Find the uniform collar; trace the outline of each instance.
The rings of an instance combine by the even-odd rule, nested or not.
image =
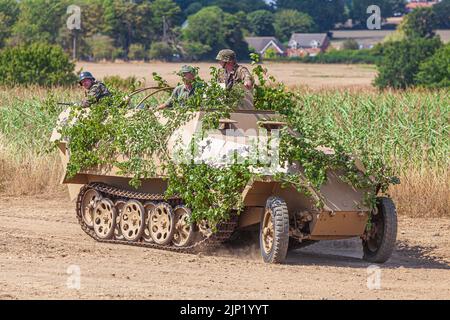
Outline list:
[[[87,90],[90,90],[99,82],[96,80],[94,82],[93,80],[91,87]]]
[[[236,62],[232,70],[229,72],[225,70],[226,73],[228,74],[232,74],[236,73],[237,70],[239,66]]]

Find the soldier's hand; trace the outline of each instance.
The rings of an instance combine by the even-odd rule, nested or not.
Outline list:
[[[250,81],[246,81],[244,84],[244,86],[247,88],[245,89],[252,90],[253,88],[253,83]]]
[[[84,100],[81,102],[81,106],[84,108],[91,106],[90,105],[90,104],[88,100]]]

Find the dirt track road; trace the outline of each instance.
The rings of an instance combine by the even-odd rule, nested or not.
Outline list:
[[[450,299],[450,219],[400,219],[397,249],[392,259],[381,267],[381,289],[369,290],[367,286],[369,264],[360,260],[361,250],[358,241],[323,242],[290,253],[287,265],[268,265],[261,262],[257,247],[242,247],[232,253],[226,248],[211,256],[177,254],[155,250],[97,243],[82,232],[75,218],[74,204],[62,197],[57,199],[33,198],[2,198],[0,200],[0,299],[70,299],[74,298],[119,299],[302,299],[414,299],[418,298],[441,299]],[[67,270],[71,265],[79,266],[81,273],[81,290],[68,289],[67,283],[70,279]]]

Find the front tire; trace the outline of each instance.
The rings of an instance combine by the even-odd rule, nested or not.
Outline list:
[[[269,263],[282,263],[285,261],[289,244],[289,216],[287,206],[284,200],[278,197],[270,197],[267,201],[265,211],[261,218],[260,229],[260,249],[264,262]]]
[[[371,218],[371,229],[366,231],[363,241],[363,253],[364,251],[363,259],[370,262],[377,263],[384,263],[390,258],[395,247],[397,232],[397,215],[395,205],[391,198],[384,197],[377,197],[377,211],[372,213]]]

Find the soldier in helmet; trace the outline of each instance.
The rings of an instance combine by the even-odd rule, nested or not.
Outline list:
[[[252,90],[254,85],[254,81],[252,76],[249,70],[245,67],[237,64],[236,59],[236,55],[234,51],[228,49],[224,49],[219,52],[216,58],[219,62],[222,68],[219,74],[219,82],[224,83],[227,89],[231,89],[235,83],[242,83],[247,90]]]
[[[79,84],[86,89],[86,98],[82,102],[82,107],[88,107],[97,102],[101,99],[105,97],[110,95],[110,93],[106,86],[102,82],[96,81],[92,74],[89,72],[81,72],[79,79]]]
[[[193,66],[184,65],[181,69],[177,74],[182,77],[183,84],[179,85],[174,89],[170,98],[164,103],[159,106],[158,109],[159,110],[172,107],[175,100],[176,101],[181,101],[181,102],[185,100],[192,95],[195,91],[195,85],[194,83],[196,75],[196,70]]]

